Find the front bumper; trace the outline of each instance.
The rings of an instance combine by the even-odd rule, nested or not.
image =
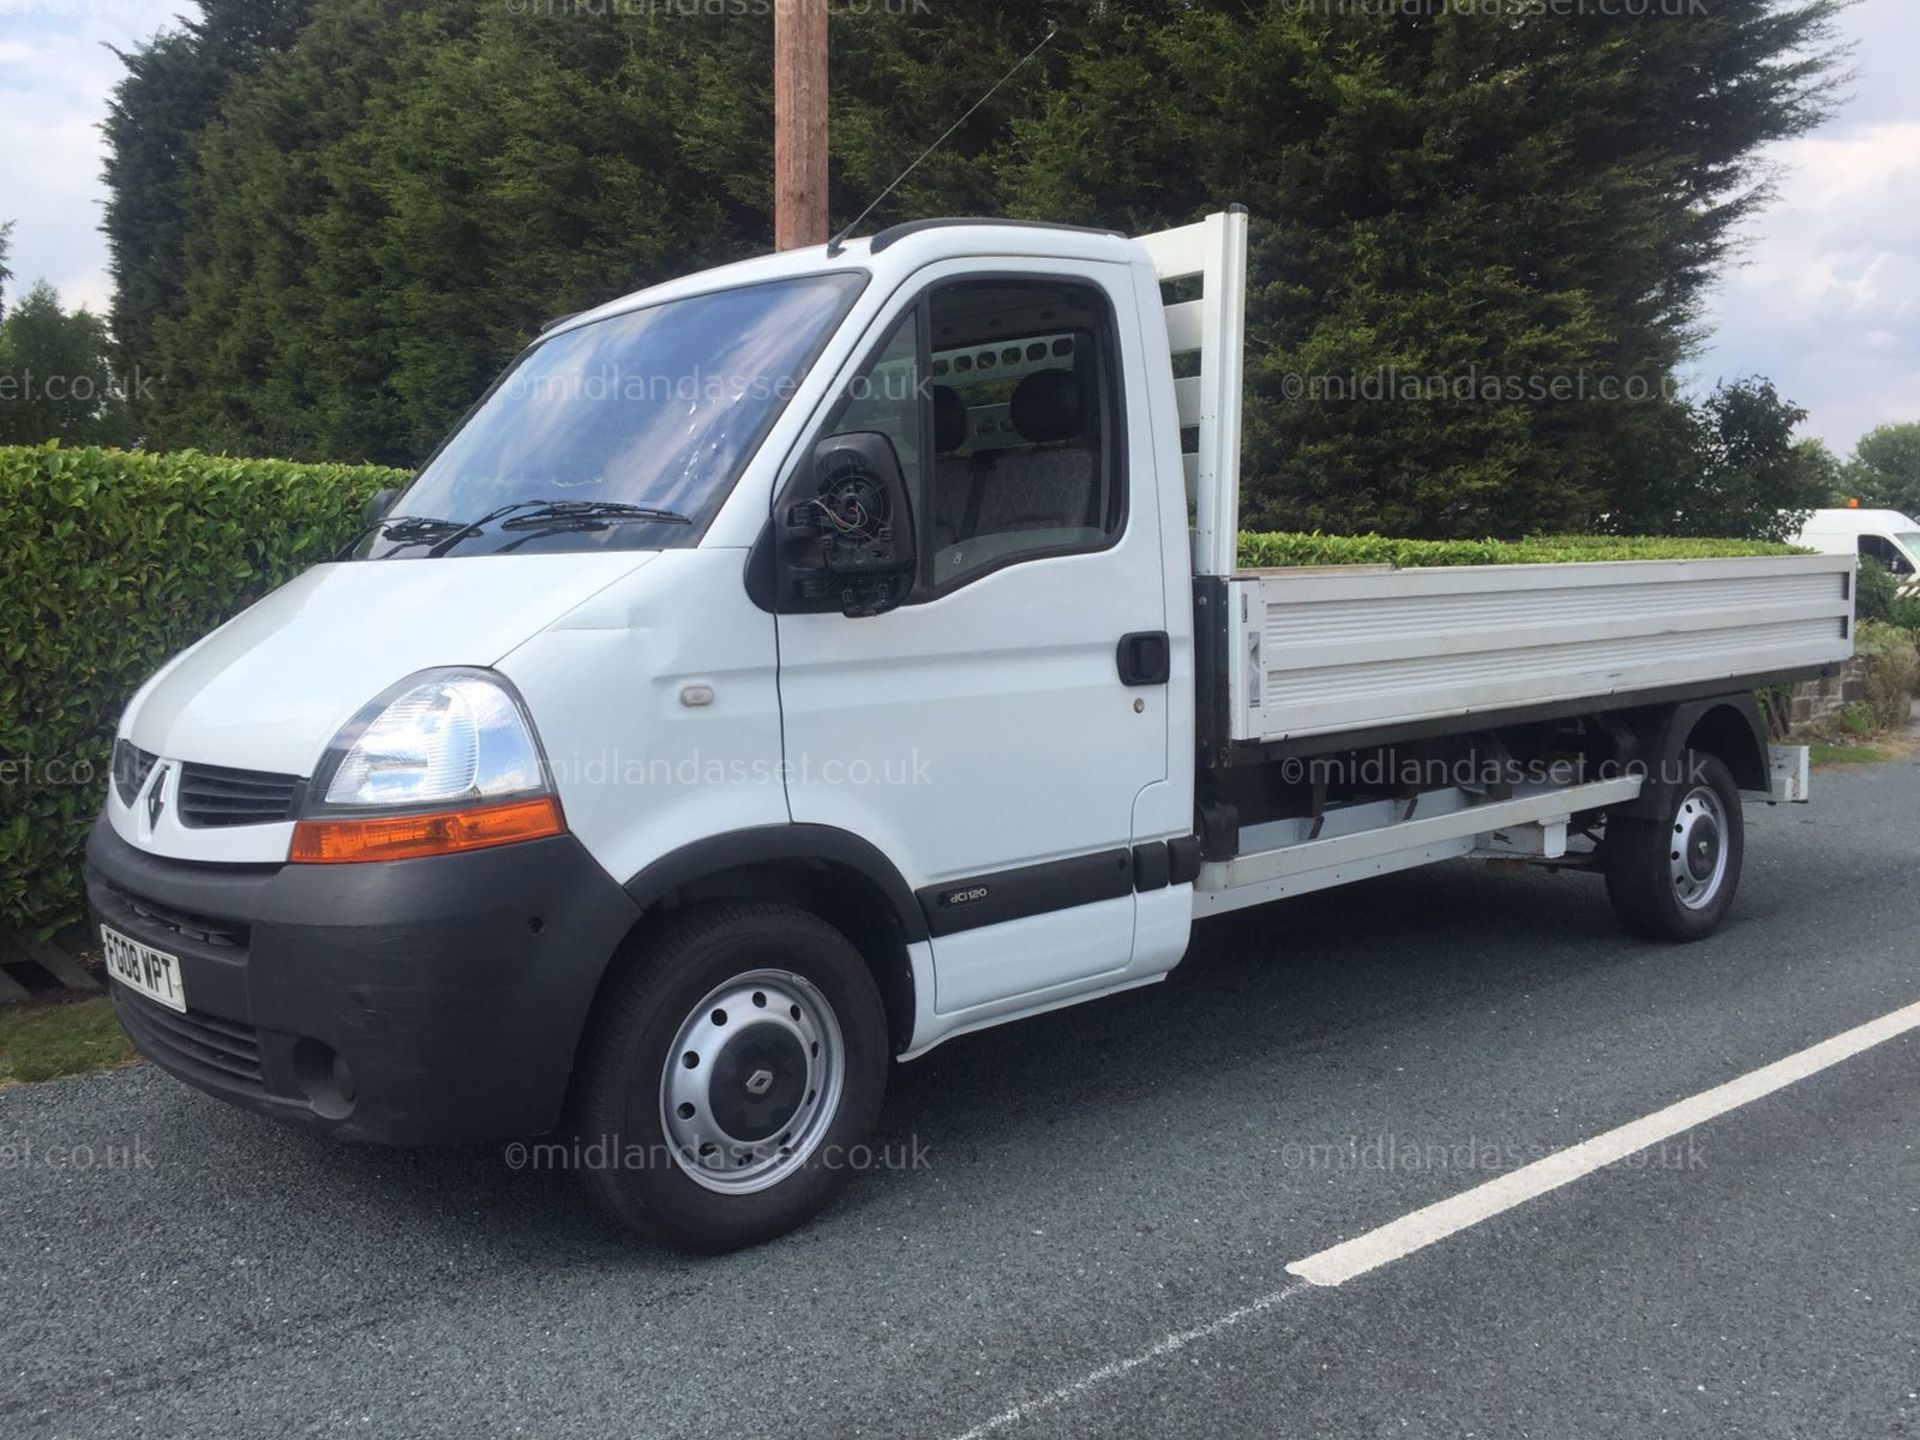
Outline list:
[[[88,841],[87,887],[93,919],[178,958],[189,1012],[181,1016],[113,982],[113,1001],[129,1034],[146,1057],[186,1082],[242,1106],[355,1139],[400,1143],[485,1141],[541,1133],[558,1123],[584,1022],[606,965],[639,914],[629,897],[570,835],[442,857],[345,865],[213,865],[155,858],[122,840],[102,818]]]

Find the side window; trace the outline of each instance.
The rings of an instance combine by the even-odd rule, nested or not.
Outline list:
[[[1862,557],[1872,559],[1891,569],[1897,560],[1897,553],[1889,541],[1879,535],[1863,534],[1858,537],[1858,550]]]
[[[905,313],[877,355],[849,385],[830,415],[822,436],[867,431],[885,434],[892,443],[902,468],[915,517],[923,516],[925,488],[923,451],[925,391],[920,382],[920,310],[918,306]]]
[[[1097,287],[1073,282],[979,280],[943,286],[930,296],[928,403],[933,406],[933,459],[920,520],[931,589],[947,589],[977,573],[1021,559],[1103,547],[1121,531],[1124,499],[1118,440],[1120,434],[1110,310]]]
[[[1879,535],[1861,535],[1858,542],[1860,555],[1873,559],[1884,565],[1896,575],[1904,577],[1913,573],[1913,569],[1899,549],[1891,540]]]

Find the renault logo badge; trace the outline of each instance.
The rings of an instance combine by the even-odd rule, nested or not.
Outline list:
[[[147,808],[149,827],[156,826],[165,807],[164,789],[169,767],[163,764],[157,768],[148,793]]]
[[[756,1097],[764,1096],[770,1089],[774,1078],[770,1070],[762,1068],[755,1071],[745,1082],[745,1087],[748,1093]]]

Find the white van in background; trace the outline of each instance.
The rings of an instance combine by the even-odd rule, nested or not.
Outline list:
[[[1886,509],[1839,508],[1816,510],[1793,542],[1824,554],[1854,554],[1879,561],[1894,573],[1904,594],[1920,594],[1920,523],[1900,512]]]

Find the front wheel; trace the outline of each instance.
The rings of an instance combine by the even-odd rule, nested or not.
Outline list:
[[[832,1197],[871,1134],[884,1091],[889,1056],[883,1006],[870,970],[843,935],[806,911],[755,901],[702,906],[670,917],[640,941],[643,950],[603,1000],[580,1075],[575,1118],[582,1176],[590,1195],[621,1223],[682,1248],[716,1253],[758,1243],[802,1224]]]
[[[1687,942],[1704,938],[1718,928],[1733,903],[1742,868],[1744,848],[1744,819],[1738,787],[1726,765],[1716,757],[1690,752],[1680,757],[1685,778],[1676,788],[1666,819],[1616,818],[1608,820],[1604,848],[1605,878],[1616,916],[1627,929],[1648,938]]]

